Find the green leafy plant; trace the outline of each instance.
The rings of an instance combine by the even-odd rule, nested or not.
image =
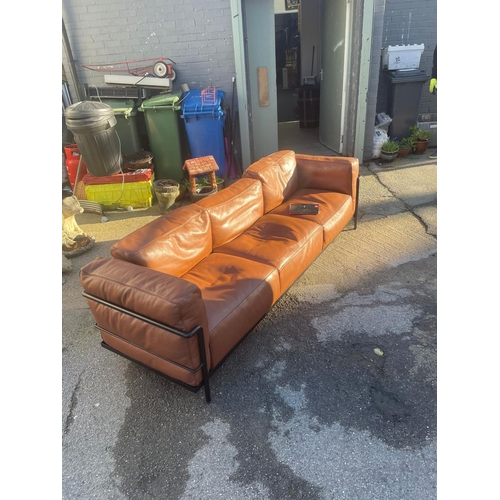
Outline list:
[[[198,184],[201,186],[207,186],[211,185],[211,181],[209,176],[203,175],[205,176],[201,176],[198,178],[196,180],[197,186]],[[223,182],[223,178],[216,176],[216,183],[218,184],[222,182]]]
[[[206,175],[200,175],[195,177],[195,181],[196,189],[199,189],[203,187],[210,186],[211,186],[211,183],[210,176]],[[180,181],[181,186],[185,186],[186,188],[190,188],[191,184],[189,179],[184,179]],[[216,176],[216,183],[218,184],[224,182],[224,179],[220,177]]]
[[[394,153],[398,151],[399,149],[399,142],[394,140],[387,140],[382,144],[381,149],[383,152],[390,153]]]
[[[399,147],[402,148],[406,148],[408,147],[413,148],[415,143],[415,140],[413,136],[409,136],[411,137],[406,137],[400,140]]]
[[[426,141],[430,139],[431,137],[431,132],[428,130],[421,129],[418,125],[414,125],[409,127],[409,129],[411,133],[411,137],[413,137],[415,141]]]

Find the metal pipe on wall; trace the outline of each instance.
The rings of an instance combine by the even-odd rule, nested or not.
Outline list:
[[[63,82],[62,87],[62,97],[63,105],[64,109],[68,107],[72,104],[71,98],[67,82]]]
[[[82,101],[82,98],[80,82],[77,72],[75,62],[71,48],[64,21],[62,18],[62,33],[64,46],[69,60],[70,65],[70,69],[74,84],[77,97],[76,95],[78,101]]]

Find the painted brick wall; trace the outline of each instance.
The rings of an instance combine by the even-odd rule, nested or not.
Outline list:
[[[179,75],[173,87],[178,88],[185,82],[193,89],[201,89],[211,84],[226,92],[226,102],[230,102],[232,95],[232,78],[235,72],[230,6],[230,0],[208,0],[201,2],[194,0],[136,0],[63,0],[62,12],[81,83],[104,86],[103,74],[80,68],[81,64],[106,63],[163,56],[172,58],[177,64],[175,68]],[[385,110],[387,92],[380,77],[382,48],[388,45],[424,43],[425,47],[420,66],[430,76],[433,52],[437,38],[437,0],[374,0],[374,24],[372,36],[371,62],[367,109],[364,159],[370,159],[373,143],[374,122],[376,113]],[[428,93],[426,83],[422,90],[420,113],[437,113],[437,98]],[[74,101],[76,96],[67,56],[63,49],[62,59]]]
[[[81,64],[98,64],[161,57],[168,57],[177,63],[175,67],[178,76],[173,87],[178,89],[182,83],[187,83],[191,89],[202,89],[208,86],[214,86],[226,93],[226,102],[230,103],[232,95],[232,78],[235,73],[230,4],[230,0],[206,0],[202,2],[195,0],[82,0],[62,0],[62,13],[81,84],[95,85],[104,88],[104,74],[81,68]],[[76,102],[76,95],[67,55],[63,49],[62,58],[68,77],[72,99]]]
[[[424,70],[430,77],[432,66],[432,59],[437,37],[437,0],[374,0],[374,7],[372,41],[370,75],[367,105],[367,118],[364,148],[364,160],[370,160],[373,147],[373,140],[375,116],[378,112],[387,111],[387,87],[382,76],[382,49],[389,45],[425,44],[425,48],[420,61],[420,69]],[[421,101],[419,113],[437,113],[437,98],[428,92],[428,82],[425,82],[421,94]]]
[[[425,71],[430,79],[432,64],[433,52],[437,42],[437,0],[386,0],[382,40],[382,48],[391,45],[401,45],[424,44],[425,48],[420,61],[420,69]],[[428,82],[424,82],[421,94],[420,113],[437,113],[437,98],[428,92]],[[385,79],[381,78],[379,87],[378,96],[377,112],[386,111],[387,99],[387,86]],[[378,60],[381,66],[381,53]]]

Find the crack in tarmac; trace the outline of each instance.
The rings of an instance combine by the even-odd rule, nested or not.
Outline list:
[[[68,414],[66,418],[64,427],[63,432],[63,436],[68,434],[71,426],[75,419],[74,415],[74,411],[76,407],[78,401],[77,394],[78,394],[82,378],[83,373],[82,371],[78,377],[77,382],[73,391],[71,395],[70,402],[70,406]]]
[[[369,172],[374,176],[381,186],[383,186],[391,195],[391,197],[401,202],[408,212],[409,212],[417,219],[424,229],[426,234],[432,237],[437,240],[437,235],[430,232],[430,228],[428,224],[424,221],[422,217],[417,214],[414,207],[405,202],[405,200],[397,195],[398,194],[382,181],[378,173],[371,170],[369,163],[366,167]],[[432,201],[420,204],[417,208],[420,208],[428,206],[434,206],[436,202]]]

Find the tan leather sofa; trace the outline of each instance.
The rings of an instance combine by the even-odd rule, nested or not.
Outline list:
[[[110,258],[97,258],[81,269],[80,276],[83,291],[101,334],[103,346],[160,373],[194,391],[205,388],[206,401],[210,401],[209,378],[236,346],[266,314],[272,306],[348,223],[353,216],[356,227],[359,178],[359,167],[357,158],[298,155],[291,151],[279,151],[252,164],[237,181],[217,193],[195,203],[175,209],[130,234],[113,245]],[[288,215],[290,203],[319,203],[318,215]]]

